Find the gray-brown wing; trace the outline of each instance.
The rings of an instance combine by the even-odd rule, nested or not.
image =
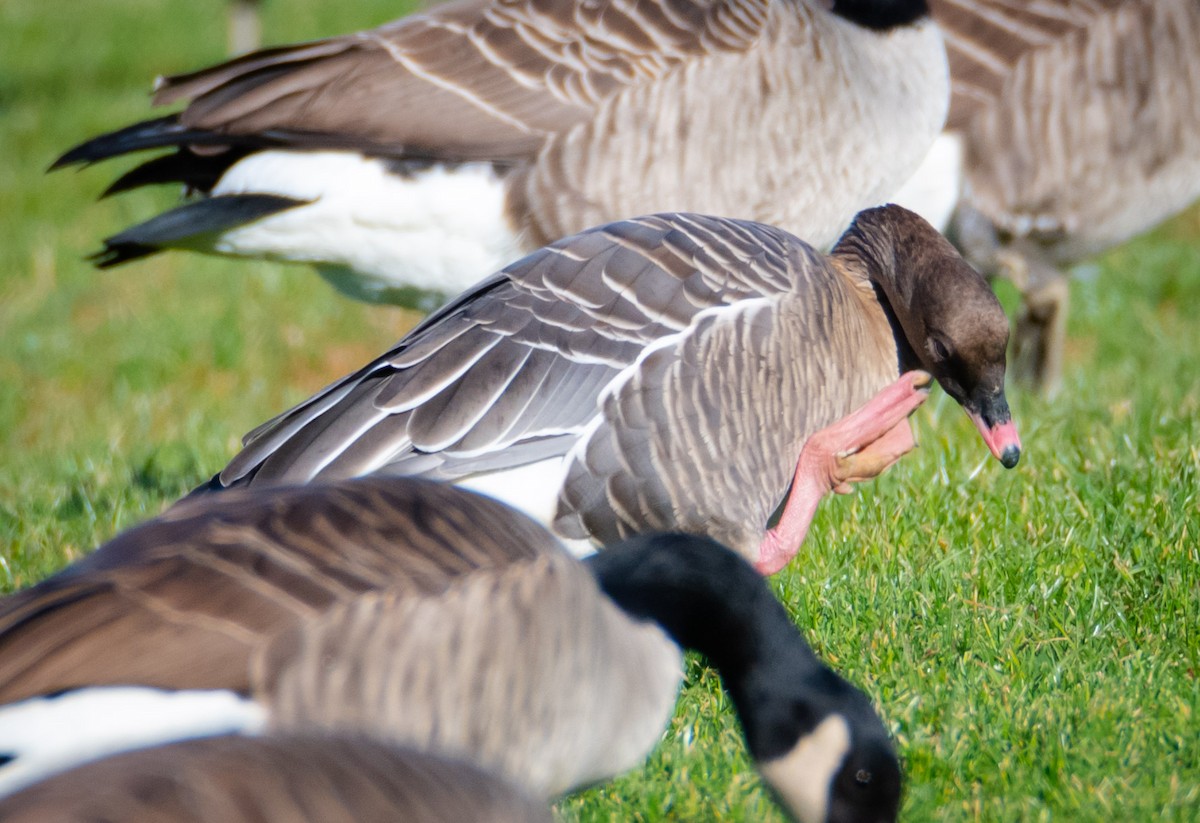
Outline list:
[[[268,708],[272,730],[318,729],[362,732],[440,754],[469,758],[538,796],[551,797],[635,766],[659,739],[673,707],[681,674],[679,649],[657,626],[634,622],[600,592],[591,573],[566,553],[513,563],[454,580],[445,590],[426,596],[399,589],[372,592],[299,624],[278,637],[255,665],[254,698]]]
[[[556,541],[541,527],[493,500],[427,482],[375,477],[346,484],[244,492],[186,500],[154,520],[121,535],[69,569],[0,603],[0,703],[86,685],[140,684],[173,688],[228,688],[245,692],[249,685],[249,659],[256,649],[280,630],[361,593],[386,586],[435,591],[456,575],[560,550]]]
[[[530,156],[548,136],[584,120],[600,102],[627,86],[654,79],[688,59],[716,51],[744,50],[755,42],[767,17],[768,0],[491,0],[466,0],[447,4],[367,32],[258,53],[201,72],[165,80],[155,100],[161,103],[192,100],[180,118],[186,127],[236,134],[261,134],[291,142],[330,143],[320,135],[335,135],[339,142],[385,153],[488,160]]]
[[[408,823],[550,823],[553,818],[544,802],[535,800],[475,766],[361,738],[326,735],[289,735],[263,738],[233,737],[203,738],[116,755],[52,777],[0,801],[0,818],[10,823],[93,823],[97,821],[137,821],[141,823],[330,823],[367,823],[371,821],[404,821]]]
[[[554,531],[575,539],[590,535],[603,544],[653,529],[704,533],[753,558],[772,511],[784,500],[803,443],[811,434],[854,411],[896,376],[896,364],[882,348],[872,355],[870,341],[878,336],[851,283],[834,273],[820,255],[810,251],[796,293],[744,301],[728,310],[708,312],[675,340],[644,358],[604,399],[603,418],[571,452]]]
[[[478,472],[518,466],[565,453],[598,413],[598,398],[619,373],[659,341],[681,332],[704,310],[764,295],[783,293],[794,287],[793,257],[807,247],[788,233],[756,223],[673,213],[628,220],[593,229],[541,249],[468,292],[425,321],[383,357],[247,436],[245,448],[219,476],[225,485],[249,482],[302,482],[382,471],[455,479]]]

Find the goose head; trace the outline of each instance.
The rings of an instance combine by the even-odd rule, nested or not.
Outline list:
[[[775,708],[787,713],[780,716],[763,717],[763,709],[750,715],[757,728],[744,721],[747,744],[760,772],[782,804],[799,823],[890,823],[897,819],[902,785],[900,766],[883,725],[866,696],[827,668],[790,700],[781,698]],[[811,696],[817,693],[828,699],[815,706]]]
[[[759,771],[785,809],[798,823],[889,823],[896,820],[901,793],[901,770],[887,732],[866,695],[820,662],[761,576],[742,557],[709,538],[680,534],[639,536],[607,548],[587,561],[604,592],[631,616],[656,621],[680,646],[703,653],[719,673],[741,720],[749,750]]]
[[[864,266],[896,334],[901,372],[919,368],[931,373],[944,390],[965,409],[993,456],[1009,469],[1017,465],[1022,447],[1004,390],[1009,324],[1003,309],[986,281],[933,226],[911,211],[892,204],[860,212],[833,252]]]

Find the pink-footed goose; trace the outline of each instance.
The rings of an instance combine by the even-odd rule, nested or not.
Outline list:
[[[965,180],[953,235],[970,260],[987,273],[1009,277],[1025,297],[1014,339],[1016,366],[1023,376],[1051,392],[1060,384],[1066,324],[1067,284],[1061,268],[1125,241],[1185,208],[1200,196],[1200,2],[1188,0],[931,0],[931,8],[945,34],[954,91],[947,128],[963,140]]]
[[[883,202],[914,169],[943,124],[950,94],[944,48],[922,0],[458,0],[363,33],[263,51],[206,70],[160,81],[156,103],[187,102],[183,111],[96,138],[65,154],[56,165],[87,163],[143,149],[174,149],[139,166],[109,187],[112,193],[151,183],[178,182],[206,196],[108,239],[97,260],[106,267],[169,247],[313,263],[344,293],[374,301],[411,300],[414,289],[453,294],[550,240],[631,215],[672,209],[716,213],[774,223],[827,248],[857,210]]]
[[[835,455],[855,447],[834,443],[798,470],[796,461],[807,438],[862,406],[908,369],[926,369],[969,413],[994,456],[1009,468],[1017,463],[1021,448],[1003,391],[1008,320],[986,283],[933,228],[912,212],[891,205],[861,212],[828,258],[785,231],[755,223],[686,214],[658,215],[615,223],[562,240],[506,268],[431,316],[385,355],[248,435],[244,450],[208,484],[212,489],[256,483],[294,483],[375,473],[422,475],[456,482],[496,495],[547,523],[563,538],[608,542],[631,533],[665,529],[707,534],[736,549],[766,572],[777,571],[797,549],[819,497],[839,482]],[[913,445],[906,420],[884,444],[893,461]],[[856,479],[873,476],[890,463],[862,455]],[[779,527],[765,533],[767,521],[787,497]],[[883,407],[918,387],[909,379]]]
[[[194,739],[116,755],[50,777],[0,801],[0,820],[11,823],[327,823],[554,823],[548,806],[473,765],[363,738],[310,734],[252,738],[233,736]]]
[[[246,490],[186,500],[156,519],[125,533],[66,570],[0,603],[0,704],[0,742],[11,760],[0,768],[0,779],[10,788],[86,759],[167,739],[234,732],[361,734],[472,762],[542,799],[636,766],[659,740],[674,705],[682,671],[681,646],[698,650],[717,668],[737,710],[755,764],[792,814],[803,823],[894,821],[900,793],[900,769],[885,729],[865,695],[819,662],[760,575],[734,553],[707,538],[672,533],[637,537],[580,563],[535,522],[493,500],[429,480],[375,477],[328,485]]]

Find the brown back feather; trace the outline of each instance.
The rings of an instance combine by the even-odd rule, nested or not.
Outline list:
[[[249,662],[255,650],[284,629],[363,592],[390,587],[435,592],[452,576],[560,550],[545,530],[494,501],[425,482],[372,478],[332,487],[319,486],[271,491],[273,505],[263,505],[261,492],[241,492],[183,502],[156,519],[121,535],[70,569],[0,603],[0,703],[85,685],[135,684],[175,688],[227,688],[245,692],[249,686]]]
[[[340,142],[378,152],[455,159],[511,160],[534,155],[546,136],[586,120],[598,104],[626,86],[659,77],[686,59],[713,52],[745,50],[755,42],[766,19],[768,0],[635,0],[631,4],[462,0],[361,33],[260,52],[209,69],[164,80],[155,102],[191,101],[180,117],[186,126],[237,134],[268,132],[287,135],[290,142],[303,144],[305,135],[337,135]]]

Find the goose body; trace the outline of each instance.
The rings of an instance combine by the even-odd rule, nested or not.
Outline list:
[[[426,320],[385,355],[248,435],[244,449],[209,486],[304,482],[375,473],[423,475],[482,489],[543,518],[562,538],[607,542],[632,533],[668,529],[708,534],[757,562],[767,521],[786,496],[801,449],[813,434],[860,407],[911,367],[928,369],[971,414],[995,456],[1011,467],[1020,450],[1003,391],[1007,319],[986,283],[929,224],[895,206],[863,211],[830,257],[781,230],[749,222],[682,214],[659,215],[611,224],[553,244],[503,270]]]
[[[599,594],[594,581],[543,530],[490,500],[428,484],[370,482],[337,489],[294,490],[260,500],[258,494],[204,506],[193,500],[118,538],[57,577],[6,601],[0,628],[0,740],[16,741],[19,729],[33,729],[37,748],[0,769],[0,775],[31,775],[40,760],[51,766],[81,750],[75,729],[51,717],[109,707],[112,691],[87,687],[150,687],[115,690],[126,710],[102,712],[126,721],[121,737],[146,745],[170,717],[169,738],[195,720],[195,733],[229,733],[239,717],[251,718],[248,731],[322,728],[374,733],[383,728],[388,739],[473,758],[546,798],[632,767],[655,745],[674,705],[681,667],[678,649],[657,627],[635,623]],[[183,695],[177,706],[163,705],[182,690],[215,690],[224,713]],[[475,707],[490,671],[493,692],[485,712]],[[611,723],[585,734],[580,719],[611,716]],[[518,735],[495,716],[530,724]],[[491,523],[499,533],[488,539],[474,523]],[[59,748],[51,737],[54,728],[69,734]],[[136,719],[148,717],[149,729],[133,728]]]
[[[900,776],[885,730],[865,697],[818,661],[756,572],[727,549],[702,538],[679,535],[637,538],[585,566],[570,557],[545,529],[495,501],[451,487],[408,478],[365,478],[336,485],[248,491],[183,501],[161,517],[121,535],[78,564],[0,604],[0,708],[0,740],[8,744],[33,725],[41,730],[0,769],[7,791],[106,751],[54,717],[56,709],[93,705],[113,693],[160,703],[183,690],[217,692],[254,721],[239,730],[204,718],[186,733],[176,724],[155,742],[148,729],[133,745],[145,746],[167,738],[242,733],[361,735],[471,761],[541,799],[634,767],[657,743],[673,708],[681,676],[680,644],[707,653],[729,686],[755,759],[774,764],[772,784],[812,783],[812,768],[824,776],[800,793],[829,805],[842,770],[866,768],[879,779],[862,795],[885,816],[853,818],[894,820]],[[843,731],[831,741],[804,748],[803,763],[792,766],[791,751],[824,721]],[[129,709],[117,717],[132,723],[144,715]],[[825,820],[824,814],[803,812],[801,821]],[[130,746],[128,735],[107,750]]]
[[[393,747],[366,738],[309,734],[250,738],[237,736],[197,739],[116,755],[52,777],[0,801],[0,818],[9,823],[88,823],[99,820],[151,823],[355,823],[396,820],[411,823],[550,823],[554,820],[544,801],[535,800],[477,767],[413,750]]]
[[[932,0],[931,8],[946,34],[954,90],[948,124],[964,141],[964,189],[954,233],[969,259],[986,272],[1011,277],[1026,298],[1015,338],[1024,373],[1050,390],[1059,383],[1066,321],[1066,284],[1061,268],[1127,240],[1180,211],[1200,197],[1200,5],[1192,0],[1048,0],[1019,4],[997,0]]]
[[[944,121],[950,91],[943,47],[924,0],[874,0],[826,3],[814,0],[622,0],[530,2],[458,0],[363,33],[255,53],[200,72],[161,81],[157,103],[187,102],[183,111],[96,138],[65,154],[57,165],[90,162],[147,148],[173,148],[115,182],[112,192],[150,183],[177,182],[206,196],[108,239],[98,261],[108,266],[170,247],[313,263],[345,293],[375,302],[411,298],[413,289],[455,294],[516,257],[559,237],[626,216],[662,210],[689,210],[733,215],[777,224],[827,248],[857,210],[881,202],[913,173]]]

